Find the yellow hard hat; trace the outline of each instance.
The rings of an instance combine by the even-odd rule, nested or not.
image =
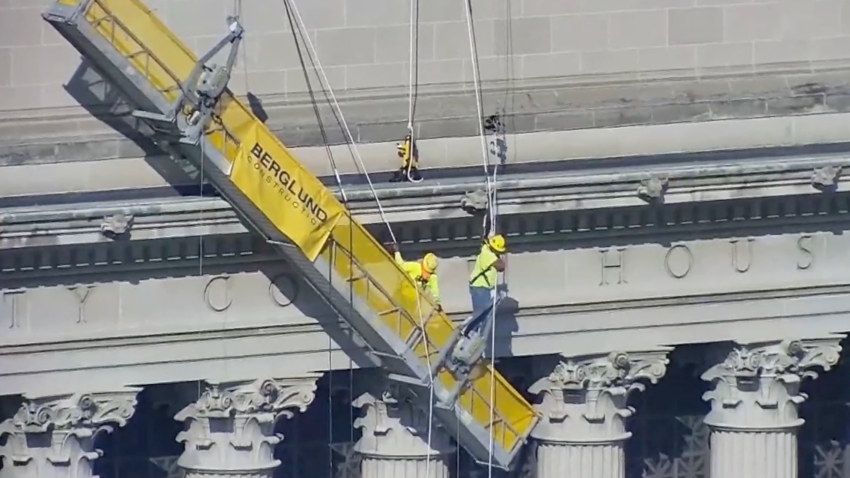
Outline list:
[[[506,249],[506,242],[504,237],[500,234],[489,238],[488,243],[489,247],[495,252],[500,253],[504,253]]]
[[[432,253],[427,253],[422,260],[422,267],[423,271],[429,274],[434,273],[438,266],[438,260],[436,255]]]

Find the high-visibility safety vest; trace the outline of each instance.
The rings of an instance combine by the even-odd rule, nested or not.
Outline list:
[[[395,260],[401,267],[414,281],[418,285],[429,292],[429,293],[436,303],[440,304],[440,294],[437,275],[436,273],[429,274],[427,279],[423,279],[422,262],[404,261],[400,253],[396,252],[394,255]]]
[[[492,289],[496,287],[497,276],[497,272],[493,265],[498,260],[498,256],[486,244],[481,246],[481,250],[476,259],[473,269],[471,273],[469,282],[471,287],[478,287]]]

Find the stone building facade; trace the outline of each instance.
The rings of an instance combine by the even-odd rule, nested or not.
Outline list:
[[[841,337],[751,344],[712,344],[646,352],[621,352],[585,357],[545,356],[500,360],[499,367],[535,401],[543,419],[512,472],[494,470],[494,475],[543,478],[566,475],[599,478],[789,477],[846,478],[850,469],[847,442],[847,375]],[[1,476],[7,478],[100,476],[104,478],[214,477],[358,478],[488,476],[487,467],[474,463],[435,425],[429,432],[427,416],[393,397],[393,388],[369,371],[360,370],[284,379],[261,378],[251,382],[214,384],[198,382],[49,397],[3,397],[3,412],[7,417],[0,429]]]
[[[514,0],[474,3],[486,115],[503,118],[508,135],[518,135],[509,160],[518,163],[724,149],[809,145],[850,141],[848,58],[850,54],[850,3],[846,0]],[[600,354],[575,356],[568,352],[592,327],[561,334],[558,354],[500,357],[498,367],[537,404],[542,419],[512,476],[549,478],[566,474],[587,478],[850,478],[846,405],[850,398],[842,335],[802,334],[799,321],[785,340],[727,342],[692,345],[669,325],[655,342],[675,347],[630,350],[626,339]],[[85,367],[63,362],[75,390],[44,389],[0,397],[1,478],[151,478],[185,476],[193,478],[431,478],[489,476],[423,415],[398,399],[396,391],[369,370],[318,372],[306,376],[258,374],[243,381],[179,381],[172,376],[189,375],[175,358],[169,376],[120,390],[99,387],[125,372],[100,354]],[[154,172],[162,154],[114,131],[122,114],[90,92],[99,79],[39,16],[47,1],[0,0],[0,204],[40,205],[56,196],[179,187],[187,180]],[[318,0],[298,3],[311,38],[360,143],[377,143],[369,163],[377,171],[395,164],[393,149],[380,148],[404,135],[408,108],[408,6],[382,0]],[[232,88],[239,94],[252,94],[268,114],[267,123],[289,146],[309,148],[320,144],[282,2],[251,0],[149,0],[149,5],[197,52],[219,40],[226,14],[240,13],[249,34]],[[432,166],[463,167],[477,154],[477,124],[462,2],[458,0],[431,0],[420,5],[417,131]],[[686,228],[701,221],[727,221],[716,211],[736,206],[646,210],[628,202],[629,211],[580,212],[553,232],[575,235],[660,225]],[[568,315],[586,306],[587,297],[647,298],[653,285],[622,287],[625,264],[615,241],[600,250],[575,250],[579,261],[602,261],[601,278],[570,290]],[[658,259],[649,270],[691,296],[713,277],[709,266],[689,283],[675,282],[691,272],[687,245],[662,243],[653,229],[634,255]],[[840,323],[844,285],[839,224],[820,242],[828,268],[818,291],[834,308],[821,313]],[[16,291],[3,290],[3,319],[11,318],[8,350],[55,346],[18,322]],[[749,264],[737,263],[737,241],[749,248],[745,227],[732,242],[732,283],[779,276],[774,262],[748,276]],[[771,244],[798,246],[797,272],[812,267],[812,235],[765,239],[767,254],[780,255]],[[83,295],[67,317],[43,316],[44,334],[84,322]],[[806,314],[793,307],[803,296],[782,298],[782,314],[758,319],[783,325]],[[786,220],[785,202],[770,211],[752,193],[746,215]],[[702,314],[744,299],[713,290]],[[808,167],[804,179],[771,195],[811,195]],[[76,268],[81,260],[58,242],[41,245]],[[109,302],[98,310],[111,328],[127,304]],[[16,367],[10,382],[28,373],[23,352],[8,352]],[[44,280],[28,286],[52,300],[66,284],[48,290]],[[556,260],[542,254],[529,260],[529,275]],[[750,298],[769,299],[774,287],[747,289]],[[281,306],[272,275],[267,307]],[[523,292],[567,303],[531,284]],[[151,364],[136,364],[133,376],[156,375]],[[676,315],[675,297],[649,297],[668,301],[667,314]],[[629,312],[610,305],[593,317]],[[342,143],[341,131],[330,127],[330,142]],[[318,162],[305,161],[316,174],[327,173]],[[545,334],[524,338],[526,351]],[[705,240],[705,251],[730,244]],[[29,275],[38,266],[12,264]],[[823,208],[847,210],[838,199]],[[258,341],[266,324],[252,323]],[[707,198],[718,185],[701,183]],[[109,353],[119,357],[121,345],[110,344]],[[125,261],[140,260],[127,246]],[[237,223],[226,234],[244,233]],[[797,276],[794,285],[813,278]]]

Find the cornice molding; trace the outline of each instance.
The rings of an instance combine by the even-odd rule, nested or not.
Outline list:
[[[834,173],[849,160],[831,155],[755,160],[729,166],[717,160],[676,166],[659,164],[633,169],[604,162],[593,169],[553,176],[533,175],[518,177],[507,176],[500,183],[500,212],[504,227],[510,235],[533,215],[555,211],[571,211],[567,216],[581,228],[581,224],[610,224],[613,229],[639,227],[654,215],[674,215],[663,220],[669,224],[678,216],[695,215],[691,220],[701,223],[749,218],[729,216],[736,213],[722,210],[742,206],[741,200],[752,199],[759,207],[776,208],[774,215],[809,207],[805,203],[847,202],[842,193],[832,195],[821,191],[846,191],[850,180]],[[181,198],[143,201],[131,200],[0,210],[0,249],[7,249],[99,243],[112,243],[114,239],[144,240],[248,233],[229,204],[218,198]],[[484,185],[477,179],[457,179],[400,187],[379,186],[376,191],[389,221],[411,233],[400,235],[411,242],[459,240],[471,237],[475,221],[463,206]],[[361,186],[346,188],[349,206],[361,222],[375,226],[383,222],[371,191]],[[654,198],[648,198],[649,186],[663,183]],[[126,227],[127,233],[113,230],[117,216]],[[748,217],[759,217],[761,213],[750,211]],[[823,186],[833,178],[835,184]],[[533,229],[548,228],[539,224]]]
[[[233,265],[280,260],[268,245],[248,232],[224,201],[217,199],[180,200],[152,205],[146,204],[126,205],[123,211],[134,219],[129,239],[104,234],[100,228],[106,213],[123,209],[93,208],[38,212],[0,215],[0,271],[7,280],[34,280],[45,275],[56,277],[101,272],[139,271],[148,268],[158,270],[197,266],[199,246],[203,244],[204,264],[210,266]],[[846,221],[850,210],[850,193],[825,194],[815,193],[809,195],[603,209],[563,210],[544,213],[502,214],[499,229],[510,238],[513,251],[534,250],[541,248],[606,247],[620,243],[647,240],[654,242],[675,240],[680,237],[710,237],[768,234],[772,231],[791,228],[802,231],[835,229]],[[464,217],[446,220],[404,222],[392,225],[397,238],[411,251],[428,249],[446,257],[463,255],[474,249],[480,238],[481,218],[464,213]],[[367,226],[382,241],[386,232],[383,225],[373,223]]]

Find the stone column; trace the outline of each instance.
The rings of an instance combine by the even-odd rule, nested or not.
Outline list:
[[[615,351],[605,356],[583,357],[559,361],[552,372],[532,385],[528,391],[540,395],[540,401],[535,407],[541,415],[541,420],[531,435],[537,442],[536,478],[559,478],[564,476],[587,478],[623,478],[625,474],[624,443],[631,435],[626,429],[625,420],[634,414],[634,409],[626,404],[630,392],[645,390],[641,380],[655,383],[665,375],[667,362],[666,350],[629,354]]]
[[[317,376],[290,379],[261,379],[251,382],[238,382],[210,384],[199,399],[194,403],[187,406],[175,416],[176,420],[185,422],[185,430],[177,435],[177,441],[184,443],[185,448],[177,464],[186,471],[186,478],[270,478],[281,461],[274,459],[274,447],[283,440],[283,436],[274,432],[277,421],[283,417],[292,418],[294,409],[303,412],[315,397]]]
[[[99,434],[112,432],[115,427],[124,426],[135,412],[136,396],[140,389],[127,388],[118,391],[98,393],[79,393],[49,396],[24,396],[25,401],[14,416],[0,424],[0,440],[6,437],[6,445],[0,448],[0,458],[3,462],[0,478],[97,478],[93,474],[93,463],[104,453],[95,447],[95,440]]]
[[[714,383],[714,390],[704,393],[703,398],[711,403],[711,410],[704,420],[711,429],[710,445],[711,451],[711,476],[715,478],[796,478],[798,469],[797,456],[797,431],[804,421],[798,414],[798,407],[808,397],[799,391],[802,379],[818,377],[810,368],[819,367],[828,370],[838,362],[840,349],[837,339],[806,341],[792,340],[769,344],[758,344],[735,347],[722,362],[712,367],[702,375],[702,379]]]
[[[397,399],[398,395],[377,386],[374,390],[361,394],[352,405],[362,409],[362,414],[355,422],[355,427],[362,428],[362,437],[355,445],[355,451],[361,455],[361,478],[449,478],[449,457],[456,450],[451,437],[438,427],[436,422],[432,422],[430,447],[428,437],[428,416],[411,404]]]

